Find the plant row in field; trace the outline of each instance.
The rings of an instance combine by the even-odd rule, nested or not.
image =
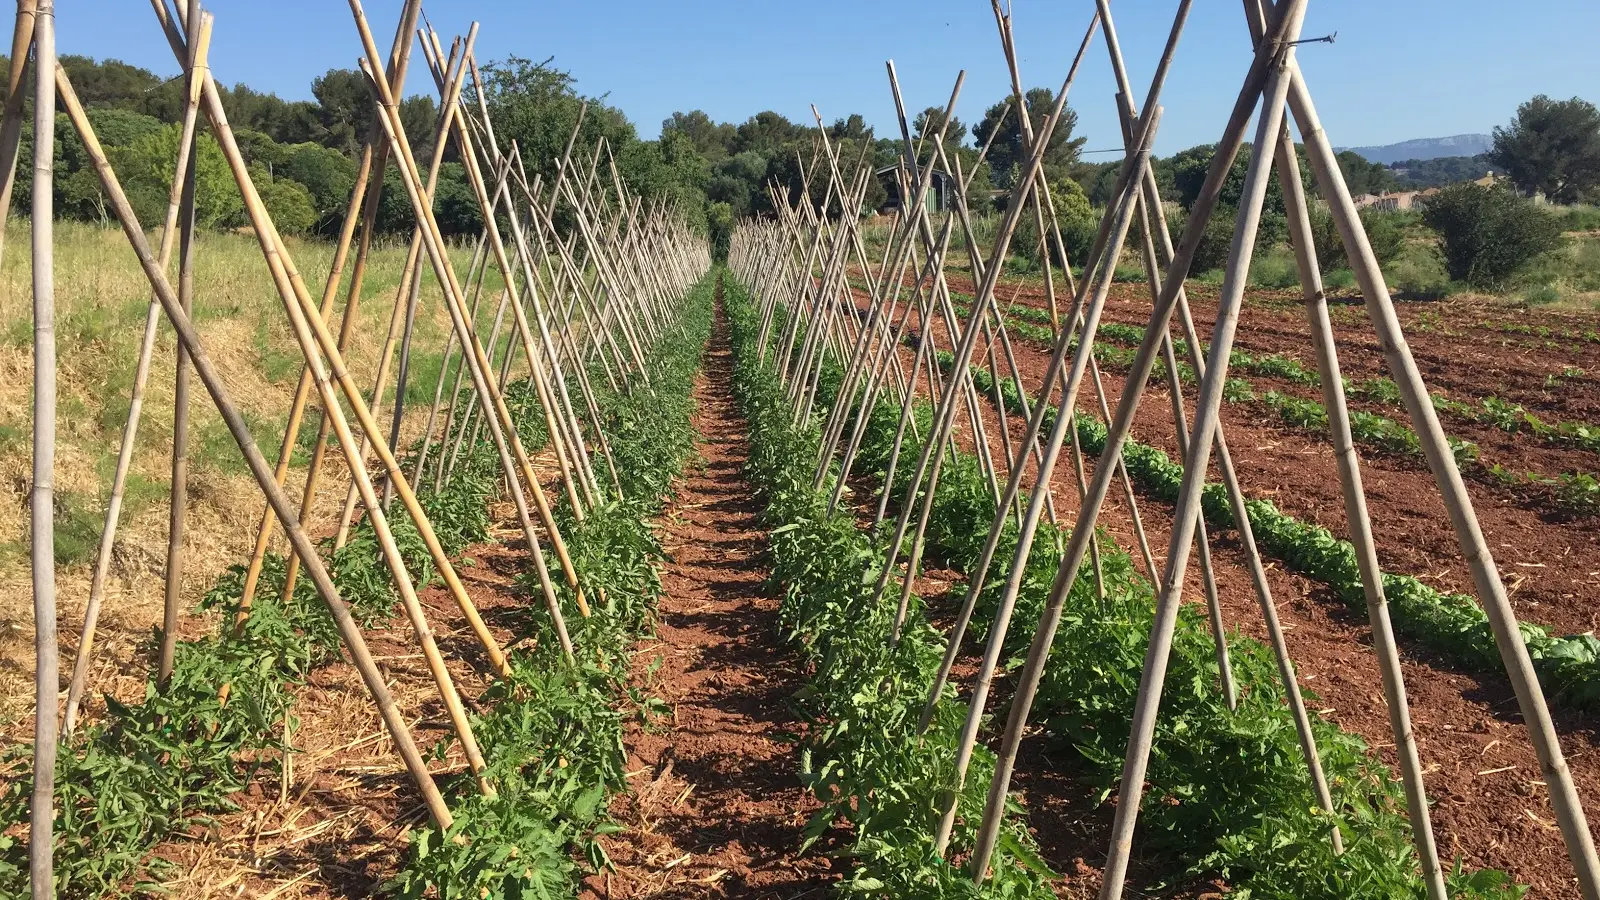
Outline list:
[[[610,796],[626,788],[623,728],[629,715],[646,715],[658,705],[628,686],[629,647],[650,624],[661,589],[658,565],[666,556],[650,523],[659,514],[676,478],[693,452],[692,391],[711,324],[714,274],[690,289],[680,321],[662,337],[647,359],[650,385],[619,394],[605,389],[605,380],[596,372],[597,402],[624,495],[594,506],[577,522],[562,505],[559,521],[586,596],[591,598],[592,616],[567,620],[578,658],[575,666],[566,662],[543,604],[533,600],[541,589],[530,573],[520,579],[528,597],[526,638],[533,646],[512,655],[512,677],[497,681],[479,701],[486,711],[472,720],[497,794],[484,796],[470,777],[457,778],[448,791],[456,821],[448,831],[433,825],[413,831],[411,852],[403,870],[389,886],[398,898],[575,897],[581,871],[573,856],[580,855],[595,869],[609,863],[596,837],[621,829],[606,817]],[[574,598],[562,583],[563,607],[575,608]]]
[[[1534,337],[1547,340],[1556,339],[1585,343],[1600,343],[1600,330],[1594,329],[1552,328],[1548,326],[1537,326],[1519,321],[1499,321],[1487,319],[1477,323],[1476,327],[1507,334]]]
[[[1434,392],[1429,398],[1437,411],[1461,420],[1490,426],[1511,434],[1526,433],[1551,444],[1600,453],[1600,428],[1585,423],[1564,421],[1548,422],[1521,406],[1490,395],[1473,405]],[[1535,488],[1533,499],[1563,513],[1600,514],[1600,481],[1592,474],[1580,471],[1565,472],[1552,477],[1532,472],[1520,473],[1481,460],[1476,443],[1446,437],[1460,465],[1506,487],[1517,489]],[[1306,432],[1326,433],[1326,411],[1320,402],[1270,390],[1258,393],[1248,380],[1230,376],[1223,396],[1230,402],[1259,401],[1278,414],[1283,422]],[[1378,414],[1354,409],[1349,411],[1353,438],[1360,444],[1384,452],[1420,458],[1420,440],[1410,426]],[[1306,387],[1320,388],[1320,373],[1281,353],[1255,354],[1235,349],[1230,354],[1229,371],[1278,378]],[[1137,354],[1126,345],[1140,345],[1146,330],[1137,326],[1102,321],[1097,333],[1112,343],[1096,343],[1096,359],[1106,365],[1129,369]],[[1024,337],[1053,344],[1048,310],[1016,305],[1006,310],[1008,327]],[[1381,376],[1360,380],[1344,379],[1348,395],[1391,407],[1402,407],[1400,388],[1390,378]],[[1183,384],[1197,383],[1192,367],[1180,360],[1177,374]],[[952,295],[961,314],[970,313],[970,297]],[[1158,361],[1152,377],[1165,380],[1165,364]]]
[[[167,868],[163,860],[144,861],[148,851],[162,840],[237,807],[232,797],[261,774],[278,771],[283,754],[292,750],[294,690],[314,668],[338,660],[342,647],[333,619],[308,579],[300,579],[292,596],[283,596],[285,558],[268,554],[248,616],[241,628],[225,625],[203,639],[177,642],[172,675],[163,687],[151,675],[140,700],[126,705],[106,695],[107,714],[78,728],[58,753],[56,778],[55,873],[58,896],[96,897],[125,888],[132,877],[139,890],[159,883]],[[348,544],[329,553],[329,569],[355,619],[366,628],[391,616],[397,599],[370,521],[354,526]],[[419,498],[448,554],[488,538],[487,500],[497,484],[481,458],[466,462],[443,492],[425,492]],[[31,744],[10,749],[6,763],[14,774],[0,798],[0,830],[27,821],[32,779],[28,766]],[[395,539],[420,589],[435,577],[432,562],[413,522],[402,509],[390,518]],[[231,624],[240,608],[245,567],[236,565],[205,594],[197,611]],[[0,898],[25,897],[27,863],[25,842],[0,833]],[[514,406],[524,408],[531,391],[512,391]],[[527,435],[544,442],[542,426]]]
[[[814,726],[802,753],[802,776],[823,805],[806,829],[808,847],[839,820],[849,822],[853,832],[846,853],[856,865],[840,888],[851,895],[902,898],[978,896],[968,875],[933,852],[933,827],[953,779],[962,712],[951,691],[922,739],[912,734],[941,659],[941,638],[924,617],[920,600],[914,596],[900,642],[888,646],[898,595],[871,602],[872,581],[884,563],[884,542],[858,529],[853,515],[843,509],[828,513],[828,493],[811,486],[820,436],[815,424],[796,426],[772,366],[755,360],[756,320],[743,288],[728,279],[726,295],[736,361],[734,393],[748,421],[751,447],[746,472],[763,501],[771,530],[772,582],[783,590],[780,618],[788,639],[800,646],[815,671],[798,698]],[[1051,898],[1048,871],[1012,808],[1005,825],[992,879],[982,897]],[[994,759],[980,746],[958,804],[961,816],[950,843],[951,859],[970,854]],[[872,433],[862,448],[861,472],[882,472],[898,412],[882,405],[874,416]],[[828,395],[837,387],[837,368],[822,378]]]
[[[1383,582],[1395,631],[1477,672],[1503,673],[1503,667],[1486,614],[1474,599],[1466,595],[1441,592],[1411,575],[1384,573]],[[1247,500],[1250,522],[1258,547],[1293,570],[1326,585],[1353,609],[1364,612],[1366,603],[1353,546],[1320,526],[1305,523],[1280,511],[1270,500]],[[1600,640],[1589,634],[1559,637],[1541,625],[1518,623],[1549,698],[1580,709],[1600,708]],[[1170,503],[1177,500],[1183,469],[1163,451],[1129,438],[1122,453],[1129,475],[1147,492]],[[1214,482],[1206,487],[1203,506],[1207,520],[1218,527],[1234,527],[1236,523],[1223,486]],[[1106,428],[1096,417],[1080,410],[1074,424],[1084,453],[1099,454],[1105,448]],[[1008,409],[1019,415],[1024,406],[1013,381],[1001,378],[1000,391]],[[971,368],[975,385],[989,397],[994,393],[994,374],[980,366]],[[1046,428],[1054,421],[1055,408],[1046,413]],[[940,363],[948,366],[948,355]]]
[[[1220,875],[1238,891],[1264,897],[1421,897],[1398,787],[1359,739],[1318,718],[1314,725],[1338,805],[1332,818],[1317,809],[1270,653],[1257,642],[1237,634],[1228,637],[1238,676],[1251,687],[1232,712],[1221,695],[1211,636],[1202,615],[1186,607],[1180,616],[1142,817],[1141,851],[1160,863],[1169,883]],[[797,632],[816,656],[824,711],[841,717],[811,751],[836,765],[822,770],[826,815],[844,816],[857,825],[858,878],[879,896],[943,896],[929,890],[949,871],[926,851],[949,762],[920,755],[943,749],[947,739],[936,732],[920,743],[909,731],[915,714],[892,706],[908,702],[877,687],[890,681],[868,664],[888,656],[882,628],[867,627],[887,612],[866,608],[859,585],[871,581],[885,554],[844,515],[824,519],[810,485],[810,466],[786,461],[815,458],[816,434],[793,429],[770,375],[754,364],[746,339],[740,377],[750,385],[755,479],[773,507],[775,575],[784,585]],[[1106,595],[1099,599],[1087,570],[1074,588],[1032,713],[1068,756],[1075,779],[1115,794],[1151,621],[1153,593],[1120,549],[1102,541],[1101,563]],[[996,507],[974,457],[957,453],[944,467],[929,526],[929,554],[960,572],[975,567]],[[1025,653],[1060,560],[1056,531],[1046,525],[1028,562],[1006,651],[1010,667]],[[882,402],[873,413],[861,454],[862,475],[881,474],[900,410]],[[988,630],[1017,541],[1010,522],[973,622],[980,638]],[[994,762],[980,747],[959,806],[954,859],[962,859],[961,829],[971,828]],[[1515,897],[1519,892],[1500,872],[1457,872],[1451,878],[1459,896]],[[897,800],[892,827],[863,813],[885,796]],[[1346,830],[1346,853],[1334,856],[1327,834],[1334,823]],[[940,721],[964,717],[962,705],[947,696]],[[864,722],[860,711],[885,704],[895,712]],[[938,634],[923,635],[930,659],[942,641]],[[1001,874],[1025,871],[1002,854]],[[831,400],[838,370],[822,381]],[[990,881],[996,897],[1016,894]],[[928,410],[916,410],[926,436]],[[909,701],[919,706],[926,686]]]

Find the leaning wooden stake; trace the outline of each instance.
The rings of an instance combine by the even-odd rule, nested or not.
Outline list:
[[[361,239],[353,266],[339,346],[342,352],[348,342],[359,301],[378,208],[380,191],[370,189],[374,174],[380,185],[387,157],[375,122],[370,128],[357,170],[356,177],[322,295],[321,317],[331,315],[358,222],[361,229]],[[275,472],[279,485],[285,482],[312,389],[310,368],[304,366],[291,406]],[[271,509],[264,509],[258,526],[256,542],[246,574],[240,604],[240,624],[252,603],[274,526]],[[389,74],[398,83],[403,83],[409,61],[410,31],[420,13],[420,0],[408,0],[400,19],[390,57]],[[329,427],[326,416],[322,416],[308,469],[302,501],[302,522],[312,505],[326,452]],[[281,594],[291,596],[295,588],[299,567],[298,556],[290,553]]]
[[[1475,584],[1529,733],[1580,888],[1585,900],[1600,900],[1600,865],[1589,826],[1510,601],[1464,485],[1457,464],[1396,315],[1393,302],[1299,68],[1291,58],[1288,68],[1288,102],[1304,139],[1316,183],[1328,186],[1328,203],[1354,271],[1391,374],[1398,385]],[[1247,5],[1254,33],[1264,16],[1253,1]]]
[[[1198,247],[1204,223],[1214,209],[1227,170],[1243,142],[1244,132],[1283,41],[1287,18],[1272,31],[1272,37],[1258,51],[1237,98],[1230,119],[1171,266],[1160,303],[1156,307],[1108,433],[1090,492],[1080,512],[1038,625],[1028,658],[1018,678],[1017,695],[1007,724],[970,868],[976,880],[984,880],[998,831],[1016,755],[1030,707],[1061,618],[1063,608],[1091,540],[1095,522],[1115,472],[1114,460],[1122,452],[1137,404],[1155,363],[1158,343],[1168,324],[1182,278]],[[1150,119],[1160,108],[1147,101],[1143,118]],[[1125,165],[1124,180],[1130,178],[1134,168]],[[1198,450],[1191,440],[1191,455]],[[1290,0],[1291,4],[1301,4],[1304,0]]]
[[[325,414],[333,420],[337,435],[344,428],[343,412],[333,390],[336,386],[355,416],[364,435],[377,437],[379,456],[386,473],[396,480],[400,496],[444,581],[492,663],[503,674],[510,672],[506,657],[467,594],[428,519],[400,471],[398,463],[381,443],[381,432],[349,372],[333,338],[310,296],[255,188],[227,120],[214,79],[205,72],[206,112],[245,201],[245,207],[307,363],[312,364]],[[185,51],[184,39],[158,3],[158,15],[175,54],[182,58]],[[369,479],[363,463],[353,457],[354,441],[341,441],[353,479]],[[325,369],[321,362],[322,354],[329,359]]]
[[[152,294],[148,308],[130,400],[97,554],[63,717],[63,732],[70,734],[74,729],[92,658],[98,620],[103,604],[125,493],[125,488],[142,417],[143,402],[154,353],[157,330],[163,314],[158,299]],[[198,110],[198,95],[187,94],[174,177],[159,252],[161,266],[166,272],[174,249],[187,174],[194,158],[192,153]],[[203,65],[208,51],[209,24],[200,33],[198,60]],[[209,23],[208,17],[202,17],[202,23]]]
[[[494,414],[485,416],[500,452],[503,471],[514,483],[519,476],[533,493],[556,552],[574,588],[578,582],[546,501],[479,342],[464,317],[461,289],[442,244],[437,225],[420,183],[416,163],[399,123],[397,108],[385,79],[376,76],[373,62],[378,56],[358,0],[350,1],[367,54],[360,62],[379,104],[378,121],[382,124],[400,169],[412,206],[424,228],[424,244],[444,292],[452,322],[470,346],[474,386]],[[512,492],[554,625],[567,658],[572,660],[571,642],[520,487]],[[416,501],[411,489],[380,440],[375,444],[408,507]]]
[[[178,622],[182,602],[183,545],[188,493],[189,367],[188,352],[180,345],[176,351],[168,547],[165,578],[164,611],[158,667],[158,683],[165,686],[173,672]],[[180,153],[186,152],[190,159],[179,167],[183,174],[176,184],[179,188],[179,302],[188,316],[193,314],[196,173],[194,167],[193,129],[201,82],[196,71],[205,64],[205,55],[210,37],[210,14],[201,14],[199,0],[190,0],[186,22],[195,38],[190,41],[190,59],[186,71],[186,94],[185,121],[187,144],[180,138]]]
[[[29,867],[32,900],[52,900],[55,895],[53,872],[55,766],[58,746],[57,703],[59,679],[53,528],[54,516],[53,470],[55,461],[56,407],[56,348],[54,326],[53,239],[53,168],[56,90],[49,75],[56,67],[54,0],[40,0],[34,30],[35,57],[34,162],[32,197],[32,268],[34,335],[33,483],[31,493],[31,545],[36,661],[33,784],[30,806]]]

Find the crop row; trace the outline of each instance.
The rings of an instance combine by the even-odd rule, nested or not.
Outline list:
[[[1436,392],[1429,397],[1436,411],[1457,419],[1493,427],[1510,434],[1524,433],[1550,444],[1600,453],[1600,428],[1586,423],[1566,421],[1548,422],[1530,410],[1492,395],[1481,398],[1477,404],[1465,403]],[[1600,514],[1600,480],[1588,472],[1572,471],[1549,476],[1533,472],[1517,472],[1481,460],[1477,444],[1448,437],[1458,464],[1510,489],[1534,489],[1533,500],[1551,505],[1558,513]],[[1258,393],[1248,380],[1230,376],[1224,397],[1231,402],[1260,401],[1290,426],[1318,435],[1326,432],[1326,412],[1321,403],[1270,390]],[[1352,437],[1362,445],[1384,452],[1420,458],[1420,439],[1408,425],[1378,414],[1355,409],[1350,411]],[[1229,371],[1276,378],[1307,387],[1320,388],[1320,374],[1282,353],[1254,354],[1235,349],[1230,355]],[[1095,345],[1096,359],[1105,365],[1129,369],[1136,354],[1130,347],[1143,342],[1143,327],[1102,321],[1097,333],[1108,340]],[[1047,310],[1015,305],[1006,310],[1008,327],[1021,336],[1045,343],[1054,343]],[[1349,396],[1397,409],[1403,405],[1399,386],[1384,375],[1362,380],[1343,379]],[[1177,375],[1183,384],[1197,383],[1192,367],[1180,361]],[[961,314],[970,313],[970,298],[953,294]],[[1153,376],[1165,380],[1164,364],[1158,362]]]
[[[799,697],[813,726],[802,756],[803,776],[823,805],[807,827],[807,845],[821,838],[837,820],[847,821],[854,831],[847,853],[857,864],[842,888],[853,895],[900,898],[973,896],[970,878],[935,854],[932,837],[940,803],[953,780],[962,712],[951,694],[920,741],[913,732],[941,658],[941,638],[924,617],[920,599],[914,597],[900,641],[891,649],[889,638],[896,605],[892,595],[872,603],[872,580],[884,563],[884,542],[858,529],[851,512],[828,509],[828,492],[813,489],[813,466],[821,437],[815,424],[795,425],[783,390],[771,367],[756,361],[754,310],[730,277],[726,294],[736,360],[734,392],[749,425],[751,449],[746,471],[763,502],[771,529],[772,582],[782,588],[781,621],[787,638],[801,647],[814,672]],[[990,896],[1051,898],[1047,870],[1013,809],[996,859]],[[981,747],[957,804],[961,814],[950,845],[953,857],[970,853],[994,759]],[[880,405],[861,457],[862,474],[882,473],[898,411]],[[830,397],[837,384],[837,370],[825,373],[823,389]]]
[[[433,825],[413,832],[409,861],[391,887],[397,897],[574,897],[581,871],[573,857],[581,854],[594,869],[608,864],[598,836],[620,830],[605,815],[610,796],[626,788],[623,726],[630,715],[646,715],[653,706],[628,686],[630,644],[650,625],[661,588],[658,564],[666,557],[651,526],[693,450],[692,393],[711,322],[715,276],[708,276],[690,290],[680,321],[654,347],[647,362],[651,388],[619,394],[604,390],[605,380],[596,373],[597,402],[624,495],[590,508],[580,522],[561,506],[559,521],[586,596],[594,598],[591,617],[567,619],[578,657],[575,665],[567,663],[542,604],[529,600],[527,630],[520,641],[532,647],[512,654],[512,676],[496,682],[479,701],[487,710],[472,720],[496,794],[484,795],[469,776],[456,779],[449,792],[457,822],[446,832]],[[529,598],[537,596],[539,584],[526,574],[521,580]],[[562,583],[562,604],[571,609],[574,598]]]
[[[308,579],[300,579],[292,596],[283,597],[285,558],[269,553],[248,615],[240,628],[222,627],[201,639],[177,642],[172,675],[162,686],[151,675],[140,700],[128,704],[106,695],[106,714],[74,731],[56,758],[55,886],[60,897],[98,896],[121,889],[131,877],[139,888],[159,883],[169,863],[144,857],[160,841],[237,807],[233,797],[263,772],[270,774],[293,748],[295,687],[304,684],[311,671],[339,659],[342,646],[331,616]],[[397,600],[370,521],[354,526],[347,545],[327,553],[330,573],[358,623],[369,628],[391,617]],[[419,499],[446,551],[453,555],[488,536],[487,500],[496,485],[481,456],[465,460],[445,490],[422,492]],[[14,775],[0,794],[0,830],[26,821],[32,784],[30,743],[9,749],[5,763]],[[390,518],[395,539],[420,589],[434,577],[431,559],[413,522],[402,509]],[[243,591],[244,566],[234,566],[204,596],[195,613],[234,623]],[[0,899],[26,895],[26,844],[0,833]],[[533,391],[514,388],[507,393],[513,409],[525,409]],[[524,436],[537,447],[545,442],[542,424],[533,424]]]
[[[1271,656],[1261,644],[1236,633],[1228,637],[1238,677],[1250,686],[1233,712],[1221,696],[1211,637],[1203,616],[1186,607],[1181,614],[1148,780],[1151,798],[1142,817],[1141,849],[1170,885],[1205,876],[1220,876],[1239,891],[1262,897],[1400,897],[1422,895],[1397,786],[1359,738],[1317,718],[1314,725],[1337,805],[1331,816],[1318,810]],[[942,789],[948,790],[947,722],[964,717],[962,706],[947,695],[931,736],[919,741],[910,730],[927,684],[911,655],[932,666],[943,641],[917,618],[912,651],[886,648],[887,610],[870,607],[863,594],[886,554],[848,515],[825,516],[825,502],[810,490],[815,431],[792,428],[771,374],[754,363],[748,328],[739,347],[741,392],[752,424],[752,471],[774,521],[775,577],[784,587],[790,626],[816,659],[818,676],[810,697],[826,727],[810,748],[827,816],[843,816],[856,826],[856,884],[873,896],[935,896],[955,876],[928,850]],[[1071,596],[1032,715],[1053,738],[1074,778],[1108,796],[1115,794],[1151,621],[1153,593],[1120,549],[1105,543],[1101,558],[1106,597],[1097,598],[1091,576],[1081,577]],[[975,566],[994,513],[993,499],[973,457],[959,453],[945,465],[929,526],[929,554],[960,572]],[[1053,531],[1046,527],[1029,559],[1016,614],[1022,624],[1037,620],[1060,560]],[[980,748],[960,802],[952,859],[962,859],[981,792],[994,763]],[[862,453],[862,475],[882,466],[899,411],[886,402],[874,410]],[[1515,897],[1518,891],[1497,871],[1457,872],[1451,878],[1458,896]],[[1031,850],[1002,841],[991,896],[1018,896],[1021,889],[1004,879],[1026,870]],[[987,630],[1003,577],[992,571],[973,625],[980,636]],[[1033,635],[1018,626],[1007,641],[1008,665],[1015,665]],[[1335,857],[1328,838],[1330,823],[1346,830],[1346,853]],[[996,565],[1009,565],[1017,541],[1008,524]]]

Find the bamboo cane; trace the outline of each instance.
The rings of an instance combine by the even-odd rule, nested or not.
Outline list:
[[[1089,307],[1070,374],[1063,386],[1060,403],[1018,537],[1016,549],[990,633],[958,749],[958,761],[954,787],[959,791],[971,758],[988,693],[999,662],[1042,511],[1044,494],[1068,431],[1074,431],[1072,424],[1076,393],[1092,353],[1094,333],[1110,281],[1111,272],[1128,229],[1134,202],[1126,191],[1106,217],[1112,221],[1110,242],[1085,282],[1066,321],[1077,322],[1081,304]],[[1045,375],[1039,403],[1030,420],[1023,441],[1031,441],[1041,428],[1051,388],[1061,372],[1071,334],[1063,331]],[[1125,170],[1148,156],[1159,118],[1159,107],[1153,107],[1125,164]],[[942,853],[954,822],[954,805],[947,805],[936,833],[936,845]],[[1096,483],[1116,473],[1116,457],[1103,455],[1096,469]],[[1096,547],[1092,526],[1086,531],[1074,530],[1074,541],[1084,544],[1092,555]],[[997,511],[991,533],[1004,525],[1009,499]],[[992,281],[1003,253],[993,254],[985,284]],[[981,576],[971,576],[968,593],[974,604]],[[1006,487],[1008,496],[1020,486],[1020,466]],[[988,549],[975,573],[983,573],[995,550]],[[1089,504],[1090,490],[1080,492],[1080,508]],[[1047,130],[1035,143],[1042,148],[1048,141]],[[931,708],[925,706],[924,718],[931,718]],[[985,544],[998,544],[994,534]],[[1169,54],[1176,37],[1168,41]],[[1151,93],[1160,89],[1158,80]]]
[[[54,323],[53,206],[53,168],[56,90],[48,75],[56,66],[54,0],[39,0],[34,26],[35,72],[34,131],[34,164],[31,213],[33,310],[34,325],[33,482],[31,492],[31,564],[33,587],[36,667],[32,794],[30,800],[29,867],[32,900],[51,900],[55,897],[53,862],[55,773],[58,739],[57,700],[59,685],[54,556],[54,501],[53,474],[56,452],[56,344]]]
[[[579,500],[573,462],[567,455],[581,453],[581,446],[568,447],[568,431],[558,418],[566,415],[544,377],[515,285],[516,271],[510,262],[493,211],[499,199],[498,194],[492,199],[488,194],[466,124],[467,118],[459,103],[452,101],[446,114],[462,156],[467,162],[467,172],[480,207],[485,212],[485,224],[489,234],[489,244],[510,293],[510,305],[535,388],[541,400],[551,441],[555,448],[564,486],[575,518],[581,521],[585,505]],[[580,611],[587,617],[588,610],[578,591]],[[513,210],[511,220],[516,228],[517,218]],[[576,590],[575,580],[571,585]]]
[[[378,208],[379,191],[369,189],[375,171],[380,185],[388,153],[376,138],[376,125],[370,128],[356,173],[356,180],[335,247],[334,259],[325,283],[320,314],[325,320],[331,313],[358,221],[362,230],[346,301],[345,325],[341,326],[341,351],[348,346],[348,335],[358,306]],[[291,407],[275,473],[280,484],[285,482],[312,387],[309,369],[304,366]],[[256,543],[247,570],[241,597],[240,612],[245,614],[252,602],[273,529],[274,518],[269,509],[264,509],[258,526]],[[402,84],[409,61],[409,29],[420,12],[420,0],[408,0],[403,10],[390,56],[389,77]],[[324,415],[319,423],[302,497],[302,522],[313,505],[327,447],[329,428]],[[282,595],[293,596],[300,563],[296,554],[289,554]],[[335,545],[342,546],[344,527]]]
[[[419,181],[418,170],[403,131],[399,126],[396,105],[384,79],[374,77],[377,52],[358,0],[351,0],[350,4],[367,55],[360,61],[379,102],[379,117],[402,172],[404,182],[423,231],[425,248],[446,295],[446,306],[456,327],[472,347],[474,386],[485,399],[487,421],[501,455],[504,472],[514,485],[518,474],[533,493],[546,529],[572,587],[577,588],[576,576],[544,496],[477,339],[464,317],[461,289],[440,240],[438,227]],[[572,659],[571,644],[527,509],[521,488],[512,491],[551,615],[566,657]],[[402,474],[395,483],[408,506],[416,501]],[[376,448],[389,467],[393,458],[380,443]],[[493,415],[487,415],[490,403],[494,406]],[[426,517],[413,513],[420,521]]]
[[[434,432],[443,403],[445,382],[449,380],[451,365],[456,362],[454,355],[457,348],[456,334],[452,329],[447,336],[445,348],[436,381],[434,396],[422,433],[422,445],[416,456],[411,479],[415,484],[423,484]],[[467,284],[472,287],[473,297],[469,316],[475,323],[481,294],[482,283],[480,266],[487,259],[484,255],[485,235],[481,231],[468,271]],[[450,423],[447,419],[445,426],[445,435],[449,434]],[[460,370],[458,365],[456,384],[459,385]]]
[[[1308,150],[1308,160],[1319,185],[1328,185],[1328,204],[1349,256],[1392,377],[1397,382],[1473,578],[1529,732],[1582,894],[1588,900],[1600,899],[1600,866],[1586,817],[1506,591],[1483,535],[1456,463],[1401,328],[1384,281],[1300,71],[1290,59],[1288,101]],[[1262,21],[1258,7],[1249,15],[1253,25]]]
[[[165,686],[173,671],[178,622],[182,599],[183,543],[187,503],[188,464],[189,380],[188,354],[180,344],[176,353],[174,383],[174,416],[172,446],[168,549],[167,554],[163,620],[158,667],[158,684]],[[180,186],[178,297],[186,315],[193,315],[194,285],[195,197],[196,184],[191,109],[197,110],[200,84],[196,71],[204,62],[205,47],[209,43],[210,15],[202,16],[198,0],[189,0],[186,22],[192,31],[198,30],[197,40],[190,40],[190,59],[186,68],[186,120],[191,136],[188,149],[190,158],[177,182]]]
[[[320,315],[261,202],[230,128],[210,71],[204,72],[207,114],[245,200],[245,205],[305,357],[313,368],[326,416],[332,418],[336,433],[346,428],[342,411],[332,392],[335,383],[355,414],[365,435],[379,436],[379,430]],[[504,675],[510,671],[504,654],[472,603],[396,461],[378,439],[378,453],[388,475],[396,479],[401,499],[453,596],[493,664]],[[340,441],[354,479],[369,479],[363,462],[354,456],[354,441]],[[185,42],[162,10],[157,10],[175,54],[182,55]],[[318,351],[328,356],[329,368],[324,372]]]
[[[1285,68],[1295,52],[1290,44],[1275,61],[1257,131],[1254,153],[1246,179],[1240,219],[1236,222],[1230,260],[1219,304],[1218,320],[1196,410],[1193,432],[1185,460],[1185,478],[1179,494],[1171,544],[1132,722],[1131,737],[1120,782],[1127,788],[1119,801],[1101,896],[1104,900],[1120,896],[1142,796],[1142,791],[1188,557],[1200,514],[1200,502],[1220,410],[1222,390],[1265,193],[1271,174],[1271,159],[1280,135],[1289,83]],[[1288,0],[1290,27],[1285,39],[1296,39],[1305,4]]]
[[[932,470],[937,468],[944,456],[944,446],[953,425],[957,392],[946,392],[936,415],[932,439],[923,445],[889,544],[892,555],[905,536],[916,501],[919,488]],[[1027,165],[1024,170],[1025,184],[1032,180],[1041,163],[1050,134],[1059,119],[1070,84],[1064,83],[1041,136],[1029,153]],[[991,259],[1003,260],[1023,208],[1023,192],[1015,192],[1001,221]],[[971,327],[962,337],[956,350],[952,379],[966,378],[979,329]],[[988,269],[974,303],[981,306],[990,302],[1001,266],[992,264]],[[878,576],[873,595],[874,599],[882,596],[893,567],[885,566]],[[895,634],[903,615],[897,612]],[[891,83],[896,83],[891,65]]]

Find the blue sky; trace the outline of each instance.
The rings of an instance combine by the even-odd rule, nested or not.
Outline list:
[[[572,71],[583,93],[608,95],[650,139],[670,112],[700,108],[719,120],[738,121],[767,108],[808,123],[813,102],[827,120],[859,111],[885,136],[896,129],[883,61],[894,59],[911,110],[945,103],[958,69],[968,72],[957,115],[969,123],[1009,90],[988,0],[814,0],[802,4],[764,0],[616,0],[600,3],[511,0],[433,0],[423,7],[441,34],[464,33],[472,19],[482,22],[477,52],[481,61],[513,54],[537,60],[554,55],[556,65]],[[1540,0],[1525,4],[1473,0],[1314,0],[1304,35],[1338,34],[1338,43],[1302,46],[1300,58],[1329,135],[1341,147],[1490,130],[1509,119],[1518,103],[1538,93],[1600,101],[1600,1]],[[331,67],[353,67],[360,47],[344,0],[210,0],[217,19],[211,64],[219,77],[294,99],[308,97],[310,79]],[[1199,0],[1194,6],[1163,101],[1166,108],[1156,152],[1163,154],[1217,139],[1249,59],[1242,5],[1236,0]],[[120,59],[166,74],[177,71],[146,0],[58,0],[59,51]],[[1094,7],[1091,0],[1016,0],[1014,10],[1024,82],[1058,87]],[[1136,91],[1142,99],[1178,0],[1118,0],[1111,5]],[[1070,97],[1091,150],[1116,146],[1113,87],[1104,44],[1097,37]],[[387,51],[401,0],[367,0],[367,11]],[[421,90],[420,71],[413,69],[412,89]]]

